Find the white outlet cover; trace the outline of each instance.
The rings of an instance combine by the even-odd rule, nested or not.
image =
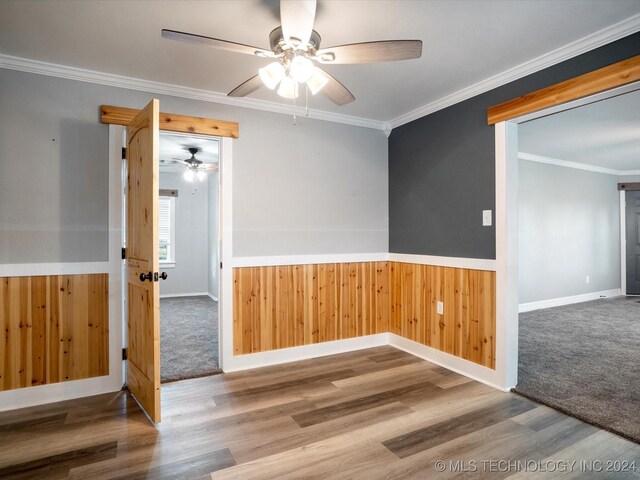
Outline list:
[[[437,303],[437,314],[442,315],[444,311],[444,306],[443,302],[439,301]]]
[[[492,224],[492,210],[483,210],[483,226],[491,226]]]

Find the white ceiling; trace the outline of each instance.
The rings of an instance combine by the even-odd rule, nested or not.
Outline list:
[[[219,144],[218,140],[205,137],[175,134],[161,133],[159,140],[160,171],[173,173],[184,172],[186,168],[181,165],[172,165],[162,164],[165,162],[177,159],[182,160],[189,159],[191,155],[188,150],[191,146],[200,149],[195,157],[205,163],[214,163],[219,161]]]
[[[640,89],[636,91],[541,118],[519,125],[518,142],[519,151],[531,154],[622,171],[640,171]]]
[[[371,119],[387,121],[610,26],[640,12],[640,0],[378,0],[319,0],[315,28],[321,34],[323,47],[348,43],[389,39],[421,39],[424,43],[422,59],[371,65],[333,65],[326,68],[354,93],[357,101],[340,108],[321,97],[312,97],[311,108]],[[268,60],[161,39],[160,28],[180,30],[268,48],[268,33],[279,24],[278,0],[165,1],[99,0],[0,1],[0,53],[91,70],[226,93],[256,73]],[[275,92],[263,88],[250,97],[285,103]]]

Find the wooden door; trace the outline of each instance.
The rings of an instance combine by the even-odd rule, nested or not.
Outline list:
[[[626,293],[632,295],[640,295],[640,191],[626,191],[626,264],[627,286]]]
[[[128,124],[126,155],[127,160],[126,235],[127,317],[128,344],[127,351],[127,387],[154,423],[159,423],[161,418],[160,403],[160,349],[158,273],[159,269],[158,240],[158,196],[159,140],[159,101],[154,99]]]

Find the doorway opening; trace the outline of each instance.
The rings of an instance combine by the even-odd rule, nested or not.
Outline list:
[[[514,277],[510,298],[515,299],[518,354],[516,392],[571,415],[640,442],[640,429],[634,419],[639,408],[640,374],[635,347],[640,341],[640,304],[637,298],[625,295],[633,290],[629,280],[635,278],[634,258],[629,262],[630,241],[639,243],[640,203],[637,218],[628,209],[631,197],[633,182],[640,180],[640,85],[632,84],[559,107],[518,118],[504,124],[507,139],[506,174],[510,219],[508,230],[515,253],[509,270]]]
[[[160,284],[160,324],[161,382],[163,383],[221,373],[219,355],[219,234],[219,176],[220,140],[216,137],[165,132],[161,131],[159,141],[159,180],[158,231],[160,273],[167,278]]]

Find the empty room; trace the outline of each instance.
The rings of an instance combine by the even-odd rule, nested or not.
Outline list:
[[[640,478],[638,344],[640,332],[640,8],[639,0],[166,0],[0,0],[0,469],[0,479],[223,479]]]

